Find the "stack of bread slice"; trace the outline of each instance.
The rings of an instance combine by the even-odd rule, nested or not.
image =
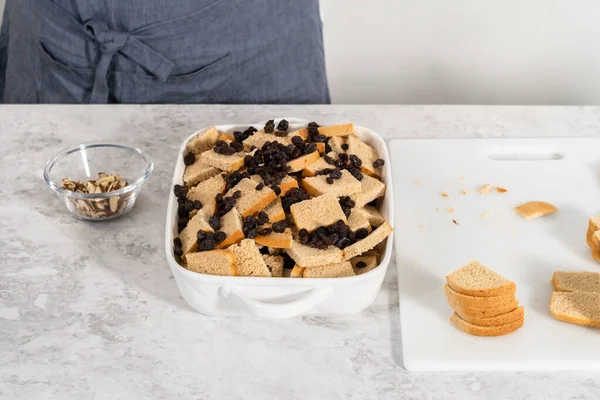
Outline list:
[[[574,272],[556,271],[553,276],[552,282],[554,289],[550,303],[550,313],[556,319],[561,321],[585,326],[600,327],[600,273],[596,272]]]
[[[515,298],[516,288],[515,283],[505,278],[476,261],[474,261],[450,273],[446,277],[447,282],[444,286],[444,290],[448,303],[455,312],[449,319],[456,328],[472,335],[481,336],[498,336],[508,334],[522,327],[524,322],[524,309]]]

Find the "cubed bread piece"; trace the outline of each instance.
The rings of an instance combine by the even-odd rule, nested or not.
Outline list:
[[[268,205],[263,211],[267,214],[269,218],[268,222],[272,223],[280,221],[285,219],[285,212],[282,207],[282,203],[280,197],[278,197]]]
[[[290,249],[286,249],[286,253],[299,265],[309,267],[313,267],[323,265],[339,263],[343,261],[343,251],[334,246],[329,246],[326,250],[322,250],[303,245],[297,241],[293,241]]]
[[[236,263],[238,270],[240,276],[255,276],[270,277],[271,273],[267,267],[263,258],[255,244],[254,240],[250,239],[245,239],[237,244],[231,246],[227,249],[231,251],[236,255]]]
[[[592,236],[591,243],[591,252],[592,256],[596,261],[600,262],[600,231],[596,231]]]
[[[600,215],[592,217],[589,220],[588,228],[586,236],[586,241],[587,243],[591,248],[592,244],[592,236],[595,232],[600,231]]]
[[[371,225],[366,217],[359,211],[355,208],[353,208],[350,213],[347,224],[352,231],[356,231],[363,228],[370,232],[371,232]]]
[[[224,133],[219,136],[219,140],[228,141],[230,142],[235,140],[235,138],[232,133]]]
[[[253,146],[258,149],[261,149],[266,142],[278,142],[286,146],[291,144],[291,140],[292,136],[290,135],[284,137],[280,137],[273,134],[268,134],[261,130],[256,132],[243,141],[244,149],[245,151],[249,151]]]
[[[518,320],[514,322],[502,325],[492,326],[481,326],[472,324],[464,320],[455,312],[450,318],[450,322],[458,329],[466,333],[477,336],[499,336],[511,333],[522,327],[524,322],[524,318]]]
[[[208,216],[212,216],[216,210],[216,195],[225,193],[226,183],[221,174],[219,174],[205,181],[201,182],[197,185],[189,189],[187,196],[190,200],[198,200],[202,203],[204,212]]]
[[[555,291],[563,291],[570,292],[575,291],[600,293],[600,272],[591,272],[583,271],[579,272],[569,271],[556,271],[553,275],[552,283]]]
[[[334,180],[332,184],[328,184],[326,180],[328,176],[322,175],[311,177],[302,178],[302,186],[307,193],[314,197],[320,196],[326,194],[331,194],[338,197],[345,196],[349,196],[357,194],[361,191],[361,182],[355,178],[346,170],[341,170],[341,179]]]
[[[245,153],[241,152],[236,153],[229,155],[216,153],[213,148],[212,150],[206,151],[200,155],[200,160],[205,163],[210,165],[223,171],[230,173],[239,169],[244,166],[244,161]]]
[[[386,185],[377,179],[372,177],[368,175],[363,174],[363,178],[360,182],[361,186],[361,190],[357,193],[350,196],[353,201],[355,201],[355,206],[359,208],[363,207],[372,201],[378,198],[383,196],[385,193]]]
[[[354,271],[350,262],[346,261],[341,263],[305,268],[303,272],[303,278],[335,278],[346,277],[355,275]]]
[[[261,211],[266,207],[277,197],[274,191],[265,186],[260,190],[256,190],[257,184],[254,180],[247,178],[243,178],[239,183],[229,190],[226,196],[232,196],[238,189],[241,193],[241,195],[237,200],[236,207],[242,216],[246,217]]]
[[[292,176],[286,175],[277,186],[279,187],[281,191],[280,196],[285,196],[290,189],[294,188],[298,188],[298,181]],[[252,175],[250,178],[258,183],[264,183],[263,178],[258,175]]]
[[[271,248],[277,248],[286,249],[291,247],[292,240],[293,240],[291,231],[288,227],[284,232],[280,233],[276,232],[272,232],[267,235],[259,235],[254,238],[256,243]]]
[[[356,155],[362,161],[361,170],[365,173],[380,180],[381,177],[382,167],[374,167],[373,164],[379,157],[376,151],[372,147],[365,143],[355,136],[349,136],[347,140],[348,148],[347,153]]]
[[[267,255],[263,254],[262,256],[267,266],[271,271],[271,275],[274,277],[283,277],[283,257],[279,256]]]
[[[188,221],[187,226],[183,229],[179,235],[182,245],[183,254],[185,255],[188,253],[196,251],[197,247],[197,234],[200,229],[206,232],[213,232],[213,230],[210,226],[208,222],[208,218],[203,209],[201,209]]]
[[[305,140],[309,137],[308,130],[307,128],[301,128],[301,129],[291,132],[288,135],[288,137],[292,138],[295,136],[299,136],[303,139]]]
[[[225,248],[236,243],[237,243],[245,238],[242,228],[243,226],[242,218],[238,210],[234,207],[221,218],[221,226],[220,231],[226,232],[226,236],[225,240],[218,245],[217,248]]]
[[[381,225],[385,222],[385,218],[378,208],[371,206],[367,205],[361,208],[356,208],[352,209],[362,214],[369,222],[372,227],[377,227]]]
[[[320,158],[320,154],[317,149],[313,152],[300,157],[290,161],[287,163],[288,173],[294,173],[303,170],[307,166],[313,163]]]
[[[350,260],[354,271],[356,275],[364,274],[376,268],[378,265],[377,257],[370,255],[365,255],[361,256],[355,257]]]
[[[386,239],[389,234],[393,231],[392,227],[386,222],[380,226],[372,232],[365,238],[349,246],[344,249],[344,260],[348,260],[354,257],[362,254],[368,250],[373,248]]]
[[[191,165],[185,167],[185,171],[183,177],[183,181],[186,186],[190,187],[195,185],[210,178],[215,176],[221,172],[220,170],[209,165],[205,163],[198,159]]]
[[[303,278],[303,272],[306,269],[296,264],[291,271],[289,277],[292,278]]]
[[[310,232],[321,226],[329,226],[341,219],[345,224],[347,220],[337,198],[333,195],[324,195],[299,202],[291,205],[290,212],[294,220],[297,230],[306,229]]]
[[[197,155],[198,155],[213,148],[214,147],[219,136],[219,132],[217,131],[216,127],[213,126],[199,133],[190,139],[186,146],[187,152],[192,152]]]
[[[305,177],[310,176],[315,176],[317,172],[321,171],[329,168],[334,170],[335,166],[328,163],[323,156],[311,164],[304,168],[302,175]],[[332,151],[326,155],[336,160],[337,158],[337,153]]]
[[[317,142],[316,144],[317,150],[322,156],[325,153],[326,149],[326,144],[322,142]]]
[[[319,127],[318,129],[319,133],[328,136],[344,136],[353,135],[355,130],[353,123],[344,124],[328,126]]]
[[[473,261],[446,275],[446,279],[448,284],[453,290],[462,294],[473,296],[498,296],[506,294],[515,294],[516,288],[515,283],[507,279],[476,261]]]
[[[342,145],[347,144],[347,137],[335,136],[329,139],[328,143],[331,148],[333,152],[338,153],[336,154],[346,153],[346,149],[345,151]]]
[[[212,275],[227,276],[238,276],[238,271],[236,265],[236,256],[233,252],[226,250],[212,250],[208,251],[189,253],[186,257],[186,268],[194,272]]]

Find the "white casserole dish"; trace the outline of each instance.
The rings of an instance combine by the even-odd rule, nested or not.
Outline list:
[[[188,270],[177,263],[173,251],[173,240],[177,234],[177,202],[172,189],[175,184],[183,185],[182,178],[185,167],[183,157],[186,144],[197,132],[188,137],[181,146],[177,160],[171,186],[167,210],[165,243],[167,260],[182,296],[191,307],[205,315],[221,317],[243,317],[252,316],[266,318],[284,318],[302,315],[321,316],[341,316],[357,313],[369,306],[374,300],[379,291],[390,261],[392,249],[393,233],[380,246],[380,265],[368,273],[351,277],[335,278],[287,278],[215,276],[196,273]],[[366,128],[356,126],[356,133],[364,141],[372,146],[385,161],[382,176],[383,181],[387,186],[385,196],[381,200],[380,210],[390,224],[394,225],[393,194],[389,154],[384,140],[374,132]],[[264,126],[265,122],[215,126],[221,132],[231,132],[235,130],[243,130],[252,125],[258,128]],[[305,127],[309,121],[293,118],[287,118],[290,131]]]

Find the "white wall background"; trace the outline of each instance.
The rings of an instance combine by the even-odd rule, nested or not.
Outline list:
[[[426,104],[430,103],[495,104],[600,104],[600,1],[593,0],[321,0],[328,72],[333,103],[389,103]],[[5,0],[0,0],[1,9]]]

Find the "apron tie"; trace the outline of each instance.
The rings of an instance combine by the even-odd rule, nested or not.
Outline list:
[[[161,55],[129,33],[112,30],[104,21],[92,19],[84,23],[84,29],[87,35],[97,42],[101,47],[101,56],[97,64],[95,74],[93,87],[90,99],[90,103],[102,104],[107,103],[109,94],[107,79],[107,75],[108,69],[113,58],[116,53],[120,52],[137,63],[162,82],[166,81],[174,65],[171,61]]]

